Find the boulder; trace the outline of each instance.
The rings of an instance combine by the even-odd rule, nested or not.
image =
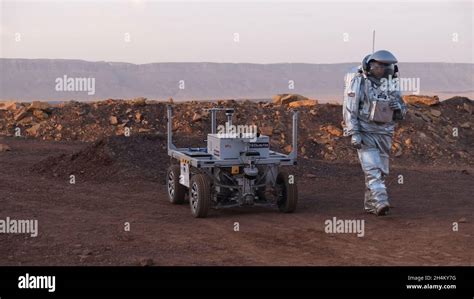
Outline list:
[[[0,102],[0,110],[6,110],[15,111],[21,108],[22,106],[22,105],[16,102],[12,101],[4,101]]]
[[[307,100],[308,100],[308,98],[298,94],[279,94],[272,97],[272,100],[274,104],[282,105],[286,105],[292,102]]]
[[[143,97],[138,97],[140,98],[136,98],[132,100],[131,99],[131,103],[136,106],[144,106],[146,105],[146,101],[147,99]]]
[[[432,96],[414,95],[407,95],[402,97],[405,103],[413,105],[416,104],[420,104],[429,106],[436,105],[440,103],[439,98],[438,96]]]
[[[52,107],[46,102],[38,101],[33,101],[28,108],[28,111],[38,110],[47,111]]]
[[[318,104],[318,101],[313,99],[307,99],[309,100],[305,100],[297,101],[289,103],[289,105],[288,106],[293,108],[302,107],[310,107],[314,106]]]

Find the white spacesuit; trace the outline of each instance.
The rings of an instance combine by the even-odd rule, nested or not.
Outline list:
[[[365,193],[364,207],[365,211],[379,215],[386,215],[390,206],[384,178],[389,172],[389,157],[396,120],[401,120],[405,117],[407,109],[402,99],[400,91],[396,84],[390,84],[397,81],[397,60],[389,51],[381,50],[365,57],[361,67],[346,75],[343,111],[344,134],[351,137],[351,144],[357,149],[360,162],[365,175],[365,181],[367,189]]]

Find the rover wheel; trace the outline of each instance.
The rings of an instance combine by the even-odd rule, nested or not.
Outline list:
[[[277,176],[276,181],[276,186],[277,204],[280,211],[286,213],[290,213],[295,210],[297,205],[298,195],[296,180],[295,181],[294,176],[292,182],[290,176],[285,171],[280,171]]]
[[[191,177],[189,192],[189,199],[191,211],[193,216],[197,218],[205,218],[207,215],[210,208],[211,202],[211,185],[208,177],[204,174],[196,174]]]
[[[180,170],[180,166],[178,165],[173,165],[168,168],[167,175],[167,186],[169,201],[173,204],[181,204],[184,202],[186,191],[186,187],[180,184],[179,182]]]

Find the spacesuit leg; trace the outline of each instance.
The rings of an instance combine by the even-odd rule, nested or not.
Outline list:
[[[387,191],[385,185],[384,178],[389,172],[389,166],[388,164],[389,158],[388,154],[390,150],[391,142],[391,136],[379,134],[362,133],[362,148],[358,150],[358,154],[361,165],[365,175],[365,181],[367,189],[365,194],[364,209],[368,212],[374,213],[379,206],[385,204],[389,204]]]

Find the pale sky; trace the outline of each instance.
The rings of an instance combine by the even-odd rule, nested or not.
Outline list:
[[[111,61],[137,63],[168,62],[192,62],[271,63],[292,62],[315,63],[331,63],[359,61],[372,50],[372,30],[376,30],[376,49],[386,49],[392,51],[400,62],[473,62],[473,1],[349,1],[307,1],[303,2],[283,1],[265,1],[213,2],[195,1],[191,2],[135,1],[21,1],[1,0],[0,21],[0,58],[48,58],[79,59],[91,61]]]

